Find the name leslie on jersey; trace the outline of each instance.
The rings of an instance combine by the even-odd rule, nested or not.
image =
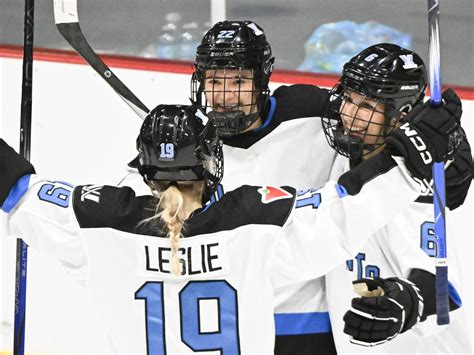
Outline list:
[[[182,247],[178,249],[178,253],[180,253],[180,258],[179,260],[182,266],[182,270],[181,275],[186,275],[190,276],[195,275],[214,272],[222,270],[219,257],[219,243],[215,242],[213,243],[196,245],[192,246]],[[159,246],[144,245],[144,253],[146,261],[146,271],[164,273],[168,274],[171,273],[171,248],[167,247]]]

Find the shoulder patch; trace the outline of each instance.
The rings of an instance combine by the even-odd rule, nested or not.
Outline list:
[[[203,234],[235,229],[245,225],[266,225],[283,226],[286,222],[293,209],[296,193],[295,189],[291,187],[274,187],[270,188],[244,185],[237,189],[224,194],[220,200],[214,203],[205,210],[192,217],[188,222],[188,230],[184,234],[188,237]],[[262,190],[268,189],[268,192]]]
[[[266,204],[279,200],[284,199],[293,198],[293,195],[282,188],[278,187],[268,186],[262,186],[262,187],[257,190],[257,191],[261,196],[261,202],[265,204]]]
[[[78,221],[81,228],[111,228],[132,233],[149,234],[142,231],[138,231],[137,227],[141,221],[150,216],[154,213],[152,196],[135,196],[134,190],[129,187],[121,187],[94,185],[84,185],[75,187],[73,198],[73,204],[75,213]]]

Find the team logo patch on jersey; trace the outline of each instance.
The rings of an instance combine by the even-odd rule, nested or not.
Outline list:
[[[94,202],[99,203],[100,201],[100,197],[101,189],[104,187],[101,185],[87,185],[82,187],[81,192],[81,200],[83,203],[86,199]]]
[[[278,200],[292,198],[293,196],[292,194],[288,192],[281,188],[277,187],[267,186],[263,186],[257,190],[262,196],[261,200],[263,204],[267,204]]]

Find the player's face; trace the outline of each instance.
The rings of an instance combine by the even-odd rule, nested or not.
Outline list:
[[[257,111],[257,94],[254,83],[253,72],[251,69],[216,69],[214,70],[207,70],[205,74],[204,88],[207,101],[213,111],[222,112],[229,112],[242,111],[246,116]]]
[[[382,132],[385,120],[385,104],[358,93],[347,90],[344,93],[340,108],[341,117],[344,127],[346,133],[354,137],[360,138],[365,144],[372,145],[379,145],[383,143],[383,137]]]

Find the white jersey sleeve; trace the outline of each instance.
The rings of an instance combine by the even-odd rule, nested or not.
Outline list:
[[[384,225],[393,214],[407,206],[418,194],[418,185],[408,176],[401,160],[398,164],[387,156],[381,156],[374,164],[382,163],[383,168],[368,165],[345,174],[337,183],[329,182],[323,189],[302,191],[295,198],[294,189],[273,191],[281,194],[272,194],[272,189],[249,187],[239,189],[208,208],[193,215],[179,245],[184,274],[175,277],[169,273],[170,247],[165,231],[156,230],[149,234],[135,230],[150,202],[151,196],[136,197],[132,189],[90,185],[73,188],[65,183],[45,180],[33,175],[25,175],[12,188],[2,207],[8,213],[11,232],[23,235],[32,246],[61,260],[67,268],[86,271],[89,287],[120,351],[142,353],[149,349],[163,349],[165,343],[169,353],[190,353],[189,343],[197,350],[228,349],[232,353],[272,353],[274,344],[273,290],[283,285],[323,275],[358,249],[373,231]],[[391,201],[387,209],[379,209],[378,203]],[[85,227],[94,233],[84,233]]]
[[[27,175],[19,182],[29,187],[26,192],[21,198],[7,217],[7,223],[9,235],[19,235],[31,247],[57,258],[66,267],[77,274],[78,278],[84,280],[87,273],[87,256],[84,244],[80,234],[80,229],[70,201],[72,197],[73,186],[65,182],[48,180],[36,175]],[[15,200],[15,196],[10,194],[11,198]]]
[[[293,212],[282,230],[282,236],[277,247],[274,270],[276,276],[272,283],[278,288],[289,284],[322,276],[343,261],[352,257],[364,244],[373,233],[383,226],[413,200],[417,195],[418,185],[407,174],[402,161],[398,160],[399,166],[381,175],[371,176],[370,169],[355,169],[342,176],[338,183],[329,182],[321,189],[312,189],[299,192]],[[365,179],[371,179],[365,185]],[[381,155],[379,161],[384,160]],[[387,206],[386,201],[391,201]],[[385,205],[384,209],[379,207]]]
[[[388,172],[375,176],[368,182],[358,176],[362,170],[351,171],[340,179],[345,185],[329,182],[321,190],[309,190],[300,192],[292,212],[281,231],[281,237],[276,250],[274,287],[277,287],[321,276],[360,249],[368,237],[417,196],[418,184],[410,178],[403,166],[403,162],[399,158],[397,167],[394,161]],[[69,199],[72,199],[72,186],[64,183],[51,181],[32,175],[30,179],[28,191],[21,199],[20,203],[9,215],[9,224],[12,234],[25,235],[26,242],[38,249],[58,257],[71,267],[79,269],[87,264],[87,257],[81,240],[79,223]],[[95,187],[81,187],[80,195],[74,199],[95,199]],[[126,206],[123,211],[109,211],[116,220],[109,226],[120,229],[122,222],[116,218],[130,212],[130,206]],[[120,200],[129,195],[130,188],[121,188]],[[392,201],[383,208],[379,208],[378,202]],[[109,213],[103,207],[101,213]]]
[[[346,263],[335,268],[326,275],[326,285],[327,299],[334,339],[338,353],[358,353],[362,351],[369,353],[403,353],[413,351],[417,349],[436,349],[435,342],[440,349],[444,347],[442,338],[432,337],[429,344],[422,345],[424,338],[435,332],[440,332],[447,335],[451,332],[451,327],[440,327],[435,324],[435,317],[430,317],[424,322],[418,324],[410,331],[385,344],[371,348],[363,348],[348,341],[348,336],[343,331],[344,326],[343,317],[345,313],[350,307],[352,298],[357,297],[352,287],[352,280],[369,277],[401,277],[408,278],[413,269],[424,270],[434,274],[435,270],[434,257],[436,253],[436,245],[433,227],[433,205],[428,203],[413,202],[404,210],[393,215],[393,219],[369,238],[366,243],[349,258]],[[458,292],[459,288],[459,271],[457,267],[456,256],[452,248],[452,243],[448,243],[448,252],[450,263],[449,280],[451,284],[450,293],[452,301],[459,300]],[[335,176],[348,169],[347,159],[341,157],[335,167]],[[382,203],[379,208],[389,208],[389,203]],[[431,302],[426,296],[425,303]]]

